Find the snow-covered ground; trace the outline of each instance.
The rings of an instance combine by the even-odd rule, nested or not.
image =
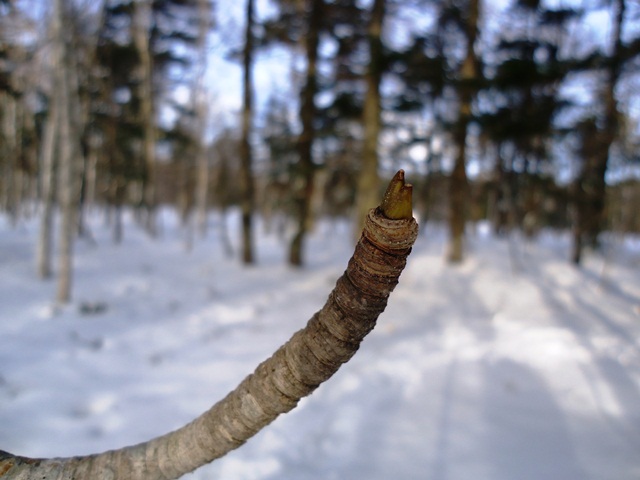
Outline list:
[[[354,358],[292,412],[276,420],[240,449],[187,477],[197,479],[362,480],[527,480],[639,480],[640,472],[640,244],[610,237],[605,255],[590,255],[582,270],[569,265],[567,237],[547,233],[529,245],[494,238],[481,227],[469,236],[470,257],[461,267],[451,268],[442,261],[446,235],[440,227],[429,226],[420,236],[386,312]],[[257,267],[245,268],[224,252],[218,237],[219,217],[212,213],[210,235],[187,252],[173,216],[163,211],[163,236],[153,242],[128,221],[123,245],[113,246],[101,215],[90,218],[96,245],[82,240],[77,245],[74,302],[63,308],[53,306],[55,282],[35,278],[34,255],[37,221],[22,221],[14,228],[0,217],[0,449],[27,456],[64,456],[96,452],[143,441],[186,423],[225,395],[320,308],[353,252],[347,223],[320,223],[308,245],[308,267],[299,271],[285,266],[286,247],[277,235],[259,231]]]

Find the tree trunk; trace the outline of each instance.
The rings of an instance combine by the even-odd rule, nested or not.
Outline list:
[[[195,199],[196,205],[196,218],[197,232],[202,239],[207,236],[208,226],[209,181],[210,177],[208,153],[205,145],[200,145],[200,151],[197,160],[197,171]]]
[[[196,81],[194,97],[198,135],[197,172],[195,197],[197,221],[197,229],[201,237],[205,237],[207,232],[208,198],[209,179],[210,177],[208,151],[206,145],[205,134],[209,109],[207,105],[207,94],[205,86],[205,77],[208,61],[207,37],[210,26],[210,9],[209,0],[198,0],[198,7],[199,14],[198,31],[199,70]]]
[[[458,151],[449,184],[449,220],[450,240],[448,254],[448,261],[451,263],[459,263],[463,261],[464,255],[464,237],[467,214],[468,192],[468,181],[466,171],[466,148],[465,144],[467,123],[458,121],[461,123],[455,128],[459,129],[456,140],[458,147]]]
[[[4,92],[0,92],[0,155],[2,155],[2,161],[0,162],[2,183],[0,190],[3,196],[0,202],[0,208],[9,213],[12,222],[16,222],[19,215],[19,195],[18,178],[19,174],[18,165],[18,154],[17,147],[18,143],[16,127],[17,125],[17,101],[8,93]]]
[[[28,133],[25,137],[26,121],[26,116],[31,114],[25,112],[26,104],[22,92],[0,90],[0,210],[4,210],[10,217],[12,224],[16,224],[27,204],[28,193],[30,181],[28,170],[28,162],[25,158],[27,154],[25,144],[28,140]]]
[[[367,88],[364,105],[363,116],[364,138],[362,162],[358,179],[356,207],[356,232],[361,231],[368,210],[375,204],[379,194],[378,157],[378,141],[381,124],[380,86],[382,75],[382,66],[383,46],[381,36],[385,10],[385,0],[375,0],[371,12],[370,24],[368,29],[370,58],[366,81]]]
[[[313,194],[315,167],[313,160],[312,149],[314,138],[314,120],[316,113],[316,108],[314,98],[317,91],[317,80],[316,75],[320,27],[322,22],[323,0],[309,0],[312,4],[307,16],[306,55],[307,63],[306,82],[301,93],[300,119],[302,124],[302,131],[298,139],[299,162],[295,167],[291,186],[292,190],[296,226],[296,230],[290,246],[289,264],[300,267],[303,263],[303,246],[310,219],[311,211],[310,207]]]
[[[610,144],[605,137],[606,133],[598,127],[596,118],[591,118],[579,123],[577,130],[580,140],[580,151],[582,163],[581,171],[574,181],[571,192],[573,207],[573,240],[571,261],[578,266],[582,260],[584,246],[594,246],[600,229],[601,215],[604,216],[604,202],[606,163]]]
[[[133,31],[134,42],[140,59],[140,82],[139,86],[140,104],[139,120],[141,121],[143,130],[143,143],[142,154],[144,159],[145,173],[143,180],[143,203],[146,210],[146,217],[145,226],[150,235],[154,237],[157,235],[156,212],[155,144],[156,140],[155,117],[153,95],[153,65],[150,42],[150,23],[152,19],[152,14],[150,0],[139,0],[132,3],[135,7]]]
[[[40,279],[46,279],[51,277],[52,273],[51,259],[52,255],[52,242],[53,220],[55,197],[55,161],[58,148],[60,119],[58,113],[60,109],[59,96],[53,95],[48,115],[41,152],[40,185],[40,191],[42,206],[39,235],[37,250],[37,269]]]
[[[606,184],[605,177],[607,172],[610,149],[618,134],[619,122],[619,110],[615,95],[615,91],[619,82],[623,63],[624,46],[622,40],[623,25],[626,8],[625,0],[615,0],[614,5],[615,10],[612,29],[612,52],[608,70],[604,94],[605,108],[605,117],[604,131],[602,136],[603,144],[599,158],[594,170],[597,179],[594,203],[594,212],[596,219],[592,228],[588,233],[592,244],[597,245],[599,234],[604,230],[606,223]]]
[[[78,157],[80,153],[77,109],[78,102],[77,93],[77,79],[74,74],[75,66],[70,59],[69,49],[63,30],[65,14],[64,0],[55,0],[54,7],[53,25],[52,29],[56,53],[54,57],[54,68],[55,84],[54,95],[59,97],[59,112],[57,117],[59,121],[58,139],[59,163],[58,188],[61,217],[59,234],[58,261],[59,268],[56,300],[61,303],[67,303],[71,297],[72,276],[73,270],[73,245],[77,230],[78,194],[77,190],[78,184]]]
[[[612,50],[606,73],[606,81],[603,91],[604,111],[602,128],[598,128],[595,122],[591,125],[585,124],[587,130],[583,134],[583,168],[574,185],[574,210],[573,241],[571,261],[578,266],[582,260],[584,246],[596,247],[599,242],[599,235],[604,230],[606,223],[606,177],[610,148],[617,136],[619,111],[615,96],[615,92],[621,72],[623,60],[622,30],[626,7],[625,0],[615,0],[612,30]]]
[[[253,32],[254,24],[254,0],[247,0],[246,9],[246,23],[243,65],[243,102],[242,123],[241,156],[242,197],[241,201],[242,221],[242,259],[244,264],[254,264],[254,258],[252,232],[252,221],[255,191],[252,167],[252,150],[250,142],[253,100],[251,78],[251,73],[253,60],[254,40]]]
[[[132,480],[153,479],[175,479],[236,449],[281,414],[292,410],[301,398],[310,394],[355,354],[362,340],[374,327],[378,317],[386,307],[388,297],[396,286],[418,232],[418,225],[411,216],[411,187],[404,184],[404,172],[397,172],[380,207],[369,212],[362,235],[344,274],[337,282],[324,307],[311,318],[305,328],[296,333],[268,359],[262,363],[233,391],[194,421],[175,431],[142,444],[91,456],[56,459],[28,459],[0,451],[0,477],[7,479],[42,480],[65,478],[100,480],[116,478]]]
[[[464,257],[464,233],[467,216],[469,189],[466,171],[466,150],[467,128],[470,122],[473,97],[478,74],[476,65],[477,60],[474,48],[478,32],[478,23],[480,12],[479,0],[471,0],[469,4],[468,17],[466,24],[466,56],[460,68],[458,89],[459,103],[458,119],[454,128],[454,142],[458,148],[449,186],[449,220],[450,240],[447,260],[451,263],[461,263]]]
[[[576,266],[581,264],[582,260],[583,248],[583,236],[584,236],[580,220],[579,215],[576,211],[576,219],[574,219],[574,224],[572,230],[572,236],[573,238],[571,256],[571,262],[575,264]]]

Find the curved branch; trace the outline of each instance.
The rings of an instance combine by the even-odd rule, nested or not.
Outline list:
[[[396,286],[417,235],[417,224],[411,216],[411,186],[404,183],[404,173],[401,169],[392,180],[381,206],[368,212],[363,232],[345,272],[338,280],[324,307],[311,318],[305,328],[296,333],[268,359],[262,363],[234,390],[205,413],[180,429],[144,443],[95,455],[57,459],[29,459],[0,451],[0,479],[132,479],[175,479],[222,456],[241,445],[278,416],[294,408],[302,397],[307,396],[332,375],[355,354],[362,340],[373,328],[380,313],[385,309],[389,295]]]

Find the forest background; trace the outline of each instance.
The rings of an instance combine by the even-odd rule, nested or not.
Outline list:
[[[124,238],[122,213],[130,208],[151,238],[162,234],[157,214],[160,206],[173,205],[180,214],[187,247],[207,235],[207,211],[241,209],[241,258],[245,264],[256,263],[254,221],[259,214],[269,228],[278,229],[289,244],[288,263],[304,266],[306,236],[319,216],[352,218],[357,232],[364,213],[380,199],[380,178],[404,167],[415,186],[415,211],[422,225],[439,221],[448,224],[448,262],[463,262],[466,225],[488,219],[497,234],[534,236],[543,228],[571,229],[574,244],[566,259],[580,265],[586,248],[597,248],[602,231],[638,233],[640,117],[640,4],[626,0],[570,2],[515,1],[507,2],[456,1],[248,0],[243,4],[202,0],[54,0],[0,0],[0,209],[14,221],[38,214],[40,221],[36,268],[43,279],[58,274],[57,301],[68,302],[72,293],[73,243],[78,236],[92,238],[86,217],[93,208],[106,212],[116,243]],[[222,232],[224,242],[233,250],[229,232]]]

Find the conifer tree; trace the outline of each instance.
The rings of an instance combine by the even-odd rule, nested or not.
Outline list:
[[[576,265],[581,263],[584,246],[598,246],[600,233],[606,228],[606,177],[613,152],[612,147],[621,134],[621,114],[616,90],[626,72],[640,55],[640,41],[638,37],[625,41],[623,34],[624,26],[627,19],[627,0],[612,0],[610,4],[611,32],[608,51],[597,52],[588,59],[586,65],[603,74],[604,81],[600,85],[595,96],[600,100],[599,111],[578,123],[580,141],[579,154],[583,163],[574,183],[574,196],[575,218],[573,230],[573,239],[572,260]]]

